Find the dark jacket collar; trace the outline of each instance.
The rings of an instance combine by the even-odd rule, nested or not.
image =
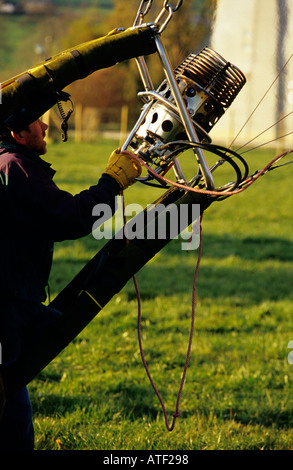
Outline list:
[[[1,142],[0,140],[0,148],[4,148],[7,152],[12,153],[16,153],[24,156],[30,159],[35,161],[42,166],[44,170],[48,173],[51,178],[55,175],[55,171],[51,166],[51,164],[47,162],[40,158],[38,154],[33,152],[29,149],[22,145],[15,143]]]

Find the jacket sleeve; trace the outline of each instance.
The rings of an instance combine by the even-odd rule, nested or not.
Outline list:
[[[92,230],[93,225],[97,218],[92,215],[94,206],[101,203],[109,205],[113,214],[115,210],[115,203],[116,197],[119,193],[119,187],[115,180],[107,175],[102,175],[97,184],[75,195],[60,189],[41,166],[32,161],[27,160],[21,163],[17,162],[12,163],[8,173],[8,183],[7,187],[11,216],[15,215],[15,224],[24,231],[38,234],[54,241],[60,241],[79,238],[89,234]]]

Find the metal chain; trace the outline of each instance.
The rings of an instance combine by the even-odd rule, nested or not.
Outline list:
[[[164,4],[163,8],[157,17],[155,21],[155,23],[159,23],[166,13],[167,11],[167,17],[164,22],[161,26],[158,33],[162,33],[165,29],[167,25],[173,17],[173,13],[177,11],[181,6],[183,2],[183,0],[178,0],[176,6],[174,6],[166,0],[164,0]]]
[[[167,0],[164,0],[163,8],[162,9],[155,20],[155,24],[158,24],[161,20],[167,13],[167,17],[159,29],[159,34],[164,30],[171,19],[173,15],[173,13],[177,11],[181,6],[184,0],[178,0],[177,4],[173,5],[172,3]],[[133,26],[137,26],[142,24],[143,18],[147,15],[150,10],[152,6],[152,0],[142,0],[138,9],[135,20]]]
[[[136,25],[141,24],[143,19],[147,14],[151,8],[152,4],[152,0],[142,0],[139,7],[133,26],[138,26]],[[144,7],[145,4],[145,9]]]

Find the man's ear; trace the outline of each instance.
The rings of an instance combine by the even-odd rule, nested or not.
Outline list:
[[[11,131],[11,134],[13,138],[14,138],[17,143],[22,144],[24,143],[24,137],[22,133],[23,132],[16,133],[13,131]]]

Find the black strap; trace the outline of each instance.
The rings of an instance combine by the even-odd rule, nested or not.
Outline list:
[[[85,62],[83,57],[78,50],[74,49],[75,50],[70,51],[71,54],[75,60],[75,62],[80,73],[80,77],[81,79],[86,77],[88,76],[90,72]]]

